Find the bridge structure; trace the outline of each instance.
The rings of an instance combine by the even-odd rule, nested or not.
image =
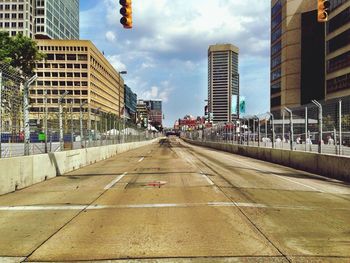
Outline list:
[[[350,190],[349,183],[285,166],[223,151],[192,144],[176,137],[158,139],[141,147],[124,152],[42,182],[0,196],[0,262],[82,262],[86,261],[109,262],[350,262]],[[14,158],[9,158],[1,161],[14,162]],[[1,169],[1,178],[7,177]]]

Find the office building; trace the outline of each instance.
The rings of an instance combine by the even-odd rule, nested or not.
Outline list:
[[[208,103],[209,119],[215,123],[222,122],[230,122],[234,119],[239,117],[239,86],[238,63],[238,59],[239,49],[231,44],[218,44],[216,45],[211,45],[208,50]]]
[[[42,39],[79,39],[79,0],[27,0],[4,0],[0,2],[0,28],[9,32],[10,36],[13,36],[19,33],[31,38]]]
[[[271,65],[270,87],[271,101],[271,111],[280,111],[285,107],[292,107],[297,106],[311,102],[312,99],[321,100],[325,97],[324,87],[325,79],[325,63],[324,59],[325,55],[325,24],[317,22],[317,1],[291,0],[271,0]]]
[[[326,47],[327,45],[326,62],[326,99],[332,99],[350,95],[350,1],[346,0],[331,0],[329,20],[327,24]]]
[[[137,94],[132,91],[130,87],[128,87],[125,83],[124,88],[124,97],[125,109],[124,114],[126,118],[132,122],[136,122],[137,103]]]
[[[77,114],[74,118],[79,118],[80,105],[86,102],[84,108],[87,113],[85,119],[90,120],[89,125],[96,117],[97,112],[99,116],[103,113],[117,117],[121,117],[124,106],[124,82],[120,75],[107,60],[101,52],[95,47],[91,41],[75,40],[37,40],[38,46],[40,51],[46,54],[46,60],[38,63],[36,71],[38,78],[30,90],[31,118],[37,118],[38,114],[42,118],[42,114],[45,108],[45,97],[47,101],[48,112],[53,115],[58,111],[59,101],[60,97],[67,91],[68,93],[62,101],[64,108]]]
[[[157,128],[160,128],[162,125],[163,116],[162,109],[162,101],[160,100],[144,100],[143,102],[145,103],[147,108],[149,111],[149,124]]]
[[[149,111],[149,110],[146,104],[143,100],[138,100],[137,103],[137,124],[141,127],[147,128],[148,127]]]

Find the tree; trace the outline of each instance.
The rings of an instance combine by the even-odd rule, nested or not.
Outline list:
[[[11,37],[8,34],[8,32],[0,31],[0,45],[1,43],[0,52],[0,61],[7,63],[11,66],[19,70],[23,76],[33,75],[35,67],[35,63],[45,58],[45,55],[39,51],[37,47],[36,42],[29,38],[20,34],[15,35],[17,36]]]

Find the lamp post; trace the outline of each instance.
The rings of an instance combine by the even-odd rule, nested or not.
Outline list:
[[[89,102],[86,100],[84,101],[80,104],[80,130],[81,144],[81,148],[83,148],[83,136],[84,138],[83,133],[83,106]]]
[[[294,151],[293,150],[293,136],[294,138],[293,129],[293,119],[292,110],[286,107],[284,107],[284,110],[288,112],[290,116],[290,150]]]
[[[63,112],[62,102],[64,98],[68,93],[68,91],[66,91],[60,96],[59,101],[59,135],[60,151],[63,151],[64,149],[63,126],[63,122],[62,118]]]

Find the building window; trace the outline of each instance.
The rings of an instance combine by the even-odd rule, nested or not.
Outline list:
[[[85,54],[79,54],[78,56],[78,60],[81,61],[87,61],[87,55]]]
[[[328,26],[328,33],[330,33],[341,27],[346,24],[350,21],[350,7],[349,7],[337,15],[329,21]]]
[[[277,96],[279,97],[271,98],[271,107],[281,106],[279,105],[281,105],[281,96]]]
[[[349,0],[330,0],[330,9],[329,7],[330,11],[331,11],[337,8],[344,3],[348,1]]]
[[[329,80],[327,80],[327,93],[330,93],[346,89],[350,89],[350,74],[346,74]]]
[[[327,49],[328,53],[334,52],[335,51],[345,46],[350,44],[350,28],[327,42]]]
[[[277,82],[277,83],[271,85],[271,95],[274,94],[275,94],[281,91],[281,82]]]
[[[271,21],[271,29],[273,29],[277,26],[281,24],[282,20],[282,13],[280,13],[274,17]]]
[[[281,0],[278,0],[274,6],[272,7],[271,12],[271,16],[272,16],[276,15],[280,10],[281,12],[282,6]]]
[[[271,42],[273,42],[280,38],[282,33],[282,30],[280,25],[273,33],[272,31],[271,38]]]
[[[74,54],[67,54],[67,60],[75,61],[76,59],[76,55]]]
[[[280,55],[274,58],[272,58],[271,63],[271,68],[275,68],[277,66],[281,64],[281,57]]]
[[[327,63],[327,73],[330,73],[350,66],[350,51],[347,52],[338,56],[334,58],[329,60]]]
[[[56,54],[56,60],[65,60],[65,54]]]
[[[274,71],[271,73],[271,81],[273,81],[281,77],[281,69],[278,69]]]

